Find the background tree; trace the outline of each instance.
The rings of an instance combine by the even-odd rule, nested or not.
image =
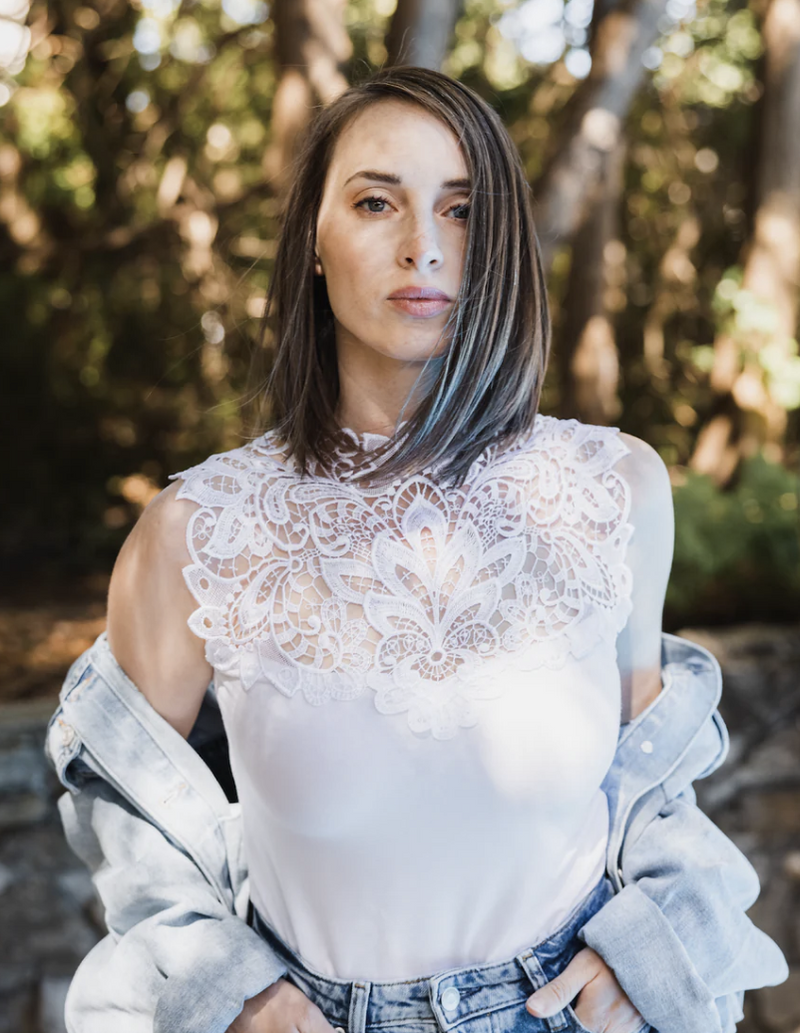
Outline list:
[[[742,455],[751,454],[766,442],[771,446],[768,454],[783,458],[789,410],[797,408],[800,392],[797,333],[800,286],[800,39],[800,0],[769,0],[759,11],[763,20],[764,62],[760,119],[754,128],[755,178],[751,194],[754,211],[751,230],[742,250],[741,270],[731,270],[728,289],[720,294],[720,309],[724,319],[716,336],[709,382],[716,397],[708,420],[700,431],[690,462],[692,468],[711,475],[719,484],[728,481]]]
[[[108,570],[125,533],[170,472],[248,438],[241,407],[274,255],[279,202],[297,142],[314,110],[374,68],[402,60],[442,68],[474,88],[500,112],[519,147],[533,190],[539,231],[549,270],[556,344],[543,398],[543,411],[617,425],[653,443],[672,470],[679,538],[665,622],[793,615],[800,607],[797,488],[800,451],[800,359],[797,354],[798,206],[797,170],[798,0],[596,0],[281,0],[35,0],[0,79],[0,290],[4,314],[0,355],[1,429],[9,446],[0,545],[6,585]],[[0,60],[11,48],[0,16]]]

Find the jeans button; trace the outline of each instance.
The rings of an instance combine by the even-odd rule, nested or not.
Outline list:
[[[455,987],[452,986],[445,989],[441,996],[441,1005],[445,1011],[454,1011],[458,1006],[460,999],[460,991]]]

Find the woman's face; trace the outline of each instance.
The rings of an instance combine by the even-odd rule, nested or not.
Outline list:
[[[386,99],[374,103],[357,115],[338,138],[327,174],[317,224],[317,273],[324,275],[330,304],[335,318],[337,350],[340,362],[360,353],[365,358],[388,358],[417,363],[443,351],[448,341],[441,336],[461,281],[469,195],[468,171],[456,137],[448,127],[414,103]],[[429,300],[391,298],[409,290],[428,294]],[[430,293],[444,295],[431,301]]]

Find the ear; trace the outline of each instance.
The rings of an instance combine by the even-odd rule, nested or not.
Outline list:
[[[315,251],[314,271],[316,275],[322,276],[324,275],[319,257]]]

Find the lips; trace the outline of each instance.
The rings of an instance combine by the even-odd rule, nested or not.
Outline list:
[[[449,296],[440,290],[432,287],[408,287],[396,291],[389,295],[389,300],[443,301],[448,302],[451,300]]]

